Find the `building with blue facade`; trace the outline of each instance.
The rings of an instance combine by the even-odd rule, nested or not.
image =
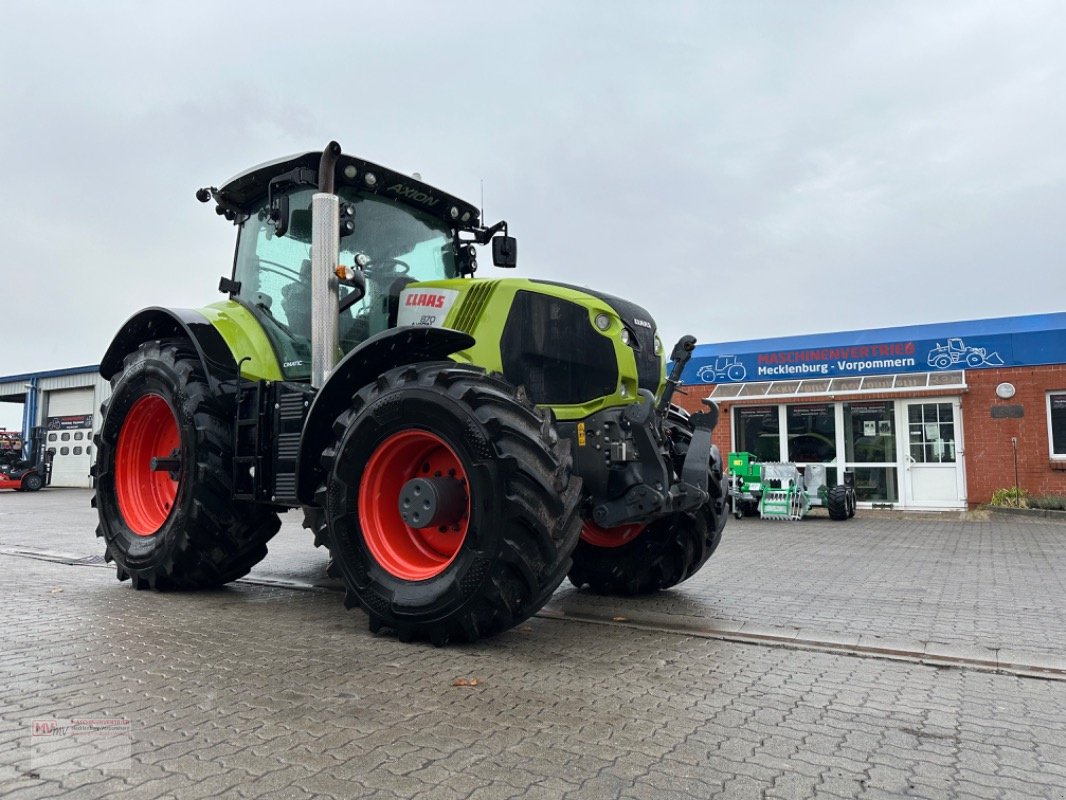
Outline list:
[[[695,409],[702,398],[711,397],[725,412],[715,437],[722,451],[750,451],[763,460],[826,464],[833,479],[841,468],[854,471],[859,503],[915,509],[963,508],[988,502],[994,489],[1018,485],[1034,494],[1066,494],[1066,312],[698,345],[682,376],[688,408]]]

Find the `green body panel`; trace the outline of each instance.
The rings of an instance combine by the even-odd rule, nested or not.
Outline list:
[[[231,299],[214,303],[199,310],[220,333],[238,363],[245,358],[250,359],[241,363],[241,376],[250,380],[283,380],[283,375],[274,350],[259,322],[247,308]]]
[[[552,405],[552,409],[558,419],[566,421],[580,420],[606,408],[627,405],[637,401],[638,374],[636,361],[632,349],[621,341],[622,324],[616,312],[604,300],[576,289],[517,278],[500,279],[453,279],[413,283],[407,288],[414,289],[421,287],[455,290],[459,294],[443,322],[445,327],[469,333],[476,341],[475,346],[452,355],[454,360],[480,366],[491,372],[503,372],[500,344],[509,312],[517,292],[526,291],[564,299],[587,309],[590,329],[609,339],[614,347],[620,378],[614,393],[580,405]],[[606,314],[612,321],[606,332],[596,328],[593,321],[598,314]],[[660,396],[665,383],[665,363],[655,395]]]
[[[575,289],[523,279],[453,279],[412,283],[407,289],[436,288],[453,290],[458,294],[442,324],[446,327],[469,333],[476,341],[475,346],[451,355],[454,360],[479,366],[491,372],[503,372],[500,344],[510,308],[518,291],[534,292],[563,299],[587,309],[590,330],[611,340],[620,375],[614,393],[579,405],[557,405],[551,407],[558,419],[566,421],[580,420],[607,408],[631,404],[638,399],[638,369],[632,349],[621,341],[622,324],[615,310],[602,299]],[[284,380],[283,373],[274,350],[262,327],[251,311],[236,301],[224,300],[199,309],[226,341],[236,361],[249,357],[241,366],[242,377],[253,380]],[[596,328],[593,319],[604,313],[612,322],[605,332]],[[665,382],[665,363],[655,395],[660,396]]]

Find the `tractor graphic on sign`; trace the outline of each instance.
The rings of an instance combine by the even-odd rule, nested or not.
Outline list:
[[[746,378],[746,368],[735,355],[719,355],[714,363],[703,366],[697,372],[698,379],[705,383],[740,382]]]
[[[938,344],[929,352],[928,359],[929,366],[939,369],[946,369],[952,366],[963,365],[972,368],[986,366],[1003,366],[1004,362],[997,352],[990,352],[985,348],[967,346],[961,338],[950,338],[943,344]]]

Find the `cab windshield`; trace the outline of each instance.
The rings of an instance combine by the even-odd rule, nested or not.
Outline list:
[[[344,187],[337,194],[355,206],[355,233],[340,239],[340,263],[354,267],[357,254],[369,259],[363,270],[366,281],[366,295],[341,315],[339,329],[340,347],[345,353],[369,337],[395,325],[399,293],[408,282],[457,277],[456,256],[451,231],[439,220],[390,200],[372,196],[363,196]],[[276,236],[266,204],[240,226],[234,278],[241,283],[238,297],[256,313],[273,343],[287,378],[301,378],[310,375],[311,301],[311,199],[316,190],[308,188],[289,194],[289,229],[283,237]],[[350,289],[341,287],[342,298]]]

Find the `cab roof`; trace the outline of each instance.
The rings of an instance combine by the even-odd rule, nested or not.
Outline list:
[[[337,188],[348,185],[361,192],[392,199],[438,218],[452,227],[465,230],[477,228],[480,224],[480,214],[475,206],[414,178],[350,155],[342,154],[338,159],[335,179]],[[218,192],[219,199],[246,212],[252,211],[266,201],[270,181],[276,177],[300,169],[307,170],[317,186],[321,151],[310,151],[269,161],[249,169],[228,180]]]

